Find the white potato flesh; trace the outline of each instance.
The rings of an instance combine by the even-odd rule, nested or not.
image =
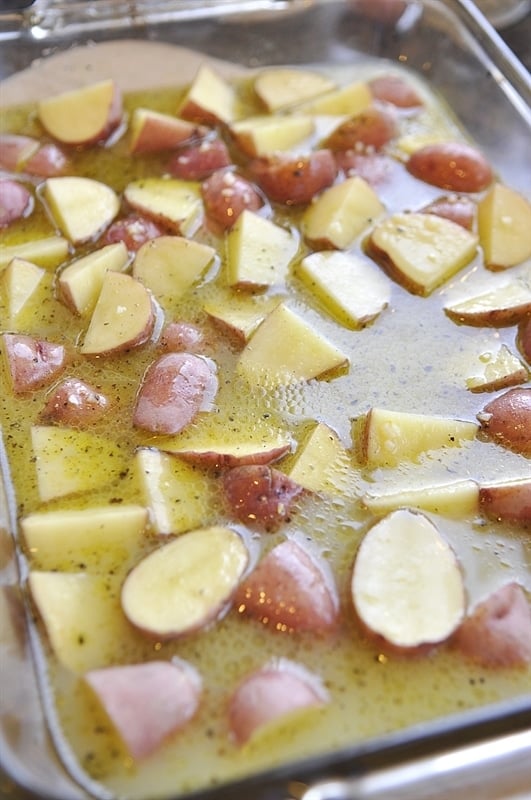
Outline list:
[[[8,316],[10,321],[15,321],[35,296],[38,288],[41,284],[45,275],[45,270],[29,261],[19,258],[14,258],[0,275],[0,282],[2,293],[5,297]]]
[[[172,639],[197,630],[215,621],[227,607],[248,564],[249,554],[242,537],[232,529],[219,526],[213,526],[192,531],[157,549],[141,561],[130,573],[123,584],[121,596],[122,607],[126,616],[135,627],[147,635],[159,639]]]
[[[449,418],[376,408],[372,408],[366,418],[361,449],[363,462],[371,468],[380,467],[396,467],[404,460],[413,460],[424,452],[442,447],[451,447],[460,446],[464,441],[474,439],[479,428],[477,423]]]
[[[479,511],[479,488],[476,482],[471,480],[461,480],[445,484],[417,486],[410,488],[404,488],[395,492],[384,492],[380,493],[372,491],[362,497],[363,505],[376,515],[383,515],[400,508],[407,507],[436,513],[446,516],[459,518]]]
[[[336,88],[334,81],[322,74],[310,71],[285,68],[277,68],[262,71],[254,80],[254,90],[269,111],[274,111],[309,100]]]
[[[355,82],[326,93],[318,97],[300,104],[297,110],[315,114],[328,115],[346,115],[353,116],[360,113],[370,107],[373,103],[373,99],[371,91],[368,85],[364,82]]]
[[[478,204],[478,230],[486,264],[493,269],[504,269],[520,263],[531,256],[531,205],[525,197],[514,190],[500,183],[495,183]]]
[[[466,600],[463,578],[454,552],[430,520],[422,514],[406,509],[399,509],[374,525],[365,536],[356,555],[351,584],[352,597],[356,613],[367,630],[386,641],[394,647],[408,649],[443,642],[455,631],[464,617]]]
[[[134,109],[130,125],[130,141],[129,148],[131,153],[148,153],[174,149],[186,143],[199,135],[200,131],[197,126],[192,123],[168,114],[158,112],[152,109],[139,107]]]
[[[130,553],[140,545],[148,520],[147,509],[139,505],[122,504],[111,506],[100,506],[81,509],[37,512],[24,517],[20,523],[25,545],[31,555],[32,565],[41,570],[78,570],[81,562],[90,569],[104,572],[122,564],[130,557]]]
[[[255,296],[248,296],[242,293],[237,296],[232,295],[228,298],[217,301],[209,301],[204,304],[203,309],[209,317],[242,342],[246,342],[266,316],[284,299],[282,295],[275,295],[268,297],[263,295]]]
[[[203,473],[184,463],[179,459],[153,448],[139,448],[135,454],[135,467],[140,484],[144,501],[149,508],[151,524],[157,533],[162,535],[183,533],[199,526],[202,522],[209,498],[209,487],[208,480]]]
[[[291,232],[247,209],[242,213],[228,235],[226,244],[227,260],[227,277],[230,286],[269,286],[283,283],[287,276],[290,264],[298,249],[298,240]]]
[[[234,123],[231,128],[231,132],[240,148],[250,156],[261,156],[289,150],[302,142],[315,131],[315,122],[311,116],[303,115],[287,115],[280,117],[262,116],[250,117]]]
[[[153,329],[155,318],[151,295],[144,285],[130,275],[112,271],[104,272],[101,290],[92,314],[80,351],[86,355],[99,355],[128,349],[143,343],[149,338]]]
[[[46,269],[52,269],[58,266],[65,261],[69,253],[69,242],[64,237],[58,236],[51,236],[44,238],[35,240],[17,245],[3,246],[0,247],[0,270],[4,269],[15,258],[24,259]]]
[[[308,380],[322,377],[348,365],[348,357],[303,319],[285,305],[281,303],[267,316],[255,332],[240,355],[238,366],[239,371],[252,381],[259,375],[265,375],[271,382],[284,383],[293,380]],[[291,344],[286,349],[286,342]]]
[[[318,492],[324,491],[334,494],[340,494],[347,486],[351,486],[351,480],[354,476],[350,465],[351,459],[347,451],[336,432],[323,422],[318,422],[308,436],[299,446],[294,460],[287,473],[291,479],[309,491]]]
[[[523,383],[528,379],[529,375],[528,369],[522,361],[510,351],[506,345],[502,345],[496,353],[487,352],[478,357],[482,368],[481,372],[466,379],[466,386],[471,392],[494,391]]]
[[[118,213],[120,206],[120,201],[113,189],[101,182],[90,178],[75,176],[49,178],[45,183],[43,197],[61,233],[74,244],[80,244],[94,239],[104,231]]]
[[[164,307],[170,306],[182,297],[187,290],[197,283],[216,256],[216,251],[210,246],[179,236],[160,236],[143,244],[136,254],[133,265],[133,276],[149,288],[159,303]]]
[[[353,176],[325,190],[304,212],[301,223],[301,229],[306,240],[315,245],[342,250],[348,249],[360,234],[376,221],[384,212],[384,207],[372,187],[361,177]]]
[[[203,208],[198,185],[190,181],[182,181],[177,179],[155,178],[147,178],[129,183],[124,190],[124,197],[131,207],[155,222],[165,225],[178,234],[191,237],[201,222]]]
[[[196,108],[204,112],[209,117],[223,123],[231,123],[236,115],[236,96],[234,88],[218,74],[207,65],[201,65],[193,80],[189,89],[178,110],[180,115],[188,118],[190,109],[193,117]]]
[[[531,314],[531,274],[529,281],[514,279],[509,283],[450,304],[444,307],[446,314],[456,322],[470,325],[485,326],[498,326],[513,325]]]
[[[384,266],[391,276],[413,293],[427,295],[455,274],[472,260],[477,252],[478,238],[476,234],[449,220],[432,214],[418,213],[397,213],[377,225],[371,235],[369,253]]]
[[[76,145],[90,143],[104,137],[120,119],[120,107],[116,105],[117,95],[117,88],[112,80],[105,80],[43,99],[38,103],[38,116],[45,129],[57,140],[66,144]]]
[[[57,284],[60,295],[65,303],[71,310],[80,315],[88,315],[92,314],[102,288],[104,276],[107,271],[124,271],[129,263],[129,255],[124,242],[118,242],[98,249],[84,256],[73,261],[60,272]]]
[[[389,303],[391,291],[390,283],[387,277],[371,262],[353,254],[334,251],[321,251],[305,257],[296,271],[313,294],[322,301],[330,314],[348,327],[356,328],[361,327],[376,318]]]
[[[121,448],[109,438],[85,431],[54,426],[32,426],[31,431],[31,439],[37,477],[39,496],[42,502],[72,494],[89,492],[95,489],[112,484],[127,466],[126,456]],[[96,463],[98,468],[93,468]]]
[[[66,573],[50,571],[32,571],[29,576],[28,583],[32,598],[43,621],[49,642],[59,662],[77,675],[120,659],[124,641],[130,636],[130,627],[120,611],[119,599],[109,585],[108,577],[86,573]]]

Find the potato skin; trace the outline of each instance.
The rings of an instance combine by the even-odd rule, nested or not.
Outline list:
[[[531,662],[531,607],[521,586],[513,582],[507,584],[496,591],[485,600],[477,605],[471,614],[466,618],[453,636],[452,643],[470,659],[482,666],[497,668],[522,666]]]
[[[480,152],[466,143],[456,142],[443,142],[422,147],[411,155],[407,163],[407,169],[415,178],[449,191],[476,193],[486,188],[493,182],[493,173],[489,163]]]
[[[279,155],[254,159],[249,165],[249,169],[270,201],[281,203],[290,206],[303,205],[311,202],[315,195],[332,185],[338,172],[335,160],[329,149],[320,149],[302,157]]]
[[[517,341],[518,346],[527,363],[531,365],[531,316],[522,322],[518,330]]]
[[[518,387],[504,393],[487,404],[477,417],[486,436],[495,442],[510,449],[527,456],[531,456],[531,389]]]
[[[264,205],[263,199],[255,186],[248,180],[237,174],[229,168],[222,168],[212,173],[201,185],[201,192],[207,216],[210,221],[224,230],[231,229],[245,208],[255,212]]]
[[[234,468],[227,472],[223,481],[223,490],[231,511],[239,520],[247,524],[255,525],[267,531],[275,530],[283,522],[289,518],[294,500],[305,490],[301,486],[293,481],[285,474],[267,465],[242,465]]]
[[[13,222],[26,216],[32,211],[34,203],[32,195],[27,188],[17,181],[5,178],[7,179],[0,180],[0,228],[7,227]]]
[[[132,214],[114,222],[107,230],[102,240],[103,245],[123,242],[129,252],[135,252],[146,242],[163,235],[163,230],[152,221],[138,214]]]
[[[434,214],[454,222],[467,230],[473,229],[477,211],[477,207],[473,200],[465,196],[453,195],[439,198],[421,210],[425,213]]]
[[[41,416],[45,419],[58,424],[80,427],[96,422],[107,412],[109,404],[107,398],[96,389],[83,381],[73,377],[66,379],[59,384],[49,398]]]
[[[388,103],[400,109],[410,109],[417,108],[423,105],[423,101],[418,94],[413,85],[400,76],[391,74],[385,74],[376,77],[369,82],[369,87],[374,98],[379,101]]]
[[[496,520],[512,522],[527,525],[531,524],[531,479],[527,481],[496,486],[482,486],[479,490],[479,497],[480,511],[485,515]]]
[[[57,375],[66,367],[68,355],[63,345],[31,337],[23,334],[10,334],[6,333],[2,336],[4,352],[11,380],[13,391],[16,395],[24,394],[50,384]]]
[[[352,117],[341,124],[324,140],[323,146],[334,151],[345,151],[351,149],[377,151],[382,149],[396,134],[396,125],[394,117],[387,111],[372,107]]]
[[[170,160],[167,166],[168,171],[173,176],[185,180],[203,181],[215,172],[220,169],[230,166],[231,160],[227,147],[221,138],[208,140],[180,149]]]

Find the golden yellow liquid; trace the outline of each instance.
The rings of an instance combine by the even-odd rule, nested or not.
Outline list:
[[[335,495],[309,495],[299,502],[292,519],[277,532],[259,537],[263,553],[291,534],[313,543],[328,561],[335,574],[341,601],[342,628],[331,637],[278,633],[239,616],[235,608],[205,630],[175,642],[157,643],[125,625],[123,636],[101,655],[100,666],[179,656],[192,662],[203,676],[205,691],[196,719],[142,764],[132,763],[80,679],[57,664],[38,621],[44,657],[40,665],[49,683],[59,743],[90,777],[121,797],[136,798],[176,796],[305,757],[327,752],[465,709],[530,692],[531,668],[494,670],[473,666],[447,644],[427,655],[410,658],[384,654],[361,634],[353,618],[348,581],[359,542],[374,519],[361,505],[360,496],[370,488],[391,489],[467,478],[487,482],[530,477],[530,460],[478,438],[458,448],[438,451],[397,469],[366,472],[356,462],[350,423],[373,406],[473,420],[488,399],[467,391],[464,383],[480,354],[506,343],[514,352],[516,330],[457,327],[442,310],[455,288],[487,277],[479,257],[453,280],[427,298],[416,297],[393,283],[390,305],[374,323],[361,330],[349,330],[330,317],[292,274],[287,282],[292,306],[350,357],[349,372],[329,381],[298,382],[278,388],[250,387],[234,373],[240,346],[213,326],[203,311],[204,302],[226,297],[223,240],[202,227],[194,237],[219,248],[221,268],[165,310],[165,320],[189,320],[206,328],[209,356],[216,361],[221,382],[214,412],[202,416],[174,440],[184,444],[201,435],[222,431],[251,437],[278,430],[291,434],[300,443],[313,421],[324,421],[336,430],[353,458],[345,490]],[[76,355],[66,371],[96,386],[111,401],[111,411],[92,429],[121,444],[132,465],[116,482],[95,492],[40,503],[28,432],[38,419],[51,387],[15,399],[2,362],[0,404],[3,433],[20,517],[39,510],[87,507],[110,503],[144,502],[133,468],[134,450],[140,445],[157,446],[157,438],[133,428],[130,421],[136,390],[146,367],[159,352],[155,341],[129,352],[93,359]],[[293,659],[321,676],[332,697],[329,705],[297,724],[280,726],[274,732],[241,751],[230,738],[226,713],[228,697],[246,674],[276,655]],[[502,583],[515,579],[531,592],[530,536],[521,528],[476,517],[457,519],[428,514],[452,545],[462,566],[470,604]],[[130,158],[126,136],[109,148],[90,148],[72,153],[72,173],[94,177],[121,192],[129,181],[143,175],[162,175],[168,155]],[[39,298],[16,327],[19,331],[75,347],[87,326],[55,298],[54,275],[50,272]],[[415,181],[404,173],[402,190],[381,196],[389,211],[418,208],[442,193]],[[54,233],[53,225],[39,201],[32,216],[2,232],[2,241],[8,245]],[[149,530],[141,548],[106,576],[107,590],[115,600],[117,616],[121,583],[131,566],[160,543]],[[455,130],[453,121],[435,104],[413,121],[403,118],[404,133]],[[138,104],[173,113],[180,90],[131,95],[125,100],[128,113]],[[204,470],[212,491],[204,511],[206,524],[228,519],[219,499],[219,474]],[[5,114],[6,128],[32,135],[42,135],[31,108]],[[298,212],[275,209],[275,220],[282,224],[297,224]],[[97,558],[87,567],[64,560],[62,570],[98,572]],[[241,86],[242,107],[255,112],[249,86]],[[289,465],[289,457],[275,465],[281,470]],[[77,249],[76,258],[89,250],[91,245]],[[40,568],[28,553],[29,568]],[[302,243],[298,259],[309,250]]]

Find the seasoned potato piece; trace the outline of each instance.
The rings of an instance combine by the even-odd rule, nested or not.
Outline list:
[[[50,383],[65,368],[68,358],[64,345],[50,342],[25,335],[4,333],[1,337],[4,355],[7,365],[13,392],[18,395],[35,390]]]
[[[303,492],[303,488],[285,474],[267,465],[254,464],[235,467],[227,472],[223,480],[223,489],[231,511],[238,519],[251,525],[256,525],[266,530],[273,530],[290,517],[293,505],[298,496]]]
[[[531,479],[480,486],[479,495],[480,511],[487,516],[498,520],[526,524],[531,523]]]
[[[458,142],[442,142],[421,147],[411,155],[407,163],[407,168],[410,173],[421,180],[446,190],[458,192],[479,192],[489,186],[493,179],[492,168],[484,156],[476,149],[466,143]]]
[[[5,178],[0,181],[0,228],[7,227],[13,222],[29,215],[33,209],[34,202],[31,192],[20,182],[10,179]]]
[[[477,416],[483,430],[488,438],[501,445],[526,455],[531,455],[531,388],[513,388],[489,402]]]

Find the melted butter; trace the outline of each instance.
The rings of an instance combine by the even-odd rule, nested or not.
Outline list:
[[[201,671],[206,689],[199,713],[189,726],[143,764],[133,765],[78,678],[54,663],[43,635],[43,653],[60,729],[83,769],[118,795],[131,798],[162,797],[229,780],[294,759],[333,750],[455,711],[529,692],[531,670],[487,670],[472,666],[447,646],[418,659],[383,655],[352,623],[348,593],[349,576],[358,544],[373,519],[359,504],[359,495],[375,486],[388,490],[452,478],[494,481],[529,476],[529,460],[476,439],[460,447],[425,455],[418,463],[369,473],[356,466],[337,495],[305,498],[293,520],[277,533],[261,537],[264,552],[290,534],[310,542],[323,553],[335,574],[341,597],[343,628],[331,639],[276,633],[241,618],[235,608],[213,627],[178,642],[163,643],[149,640],[125,626],[120,637],[108,642],[97,666],[179,656],[192,662]],[[338,432],[346,448],[352,449],[351,422],[374,405],[473,420],[486,400],[465,390],[465,380],[480,354],[503,343],[514,347],[514,329],[489,330],[460,327],[449,321],[441,309],[452,292],[474,280],[479,268],[477,260],[429,298],[414,297],[393,283],[390,305],[373,324],[359,331],[346,330],[328,316],[295,277],[288,279],[293,307],[350,356],[350,371],[332,380],[271,387],[248,387],[234,374],[238,348],[209,324],[202,309],[206,299],[215,301],[227,295],[222,270],[166,310],[166,319],[185,319],[206,326],[209,356],[215,360],[222,378],[214,412],[203,415],[177,438],[182,445],[221,432],[258,438],[280,430],[300,441],[312,420],[324,420]],[[245,674],[275,655],[294,659],[321,675],[333,701],[310,720],[281,726],[271,735],[239,751],[230,740],[226,719],[227,695]],[[458,553],[471,602],[511,577],[531,590],[531,555],[528,542],[517,527],[471,518],[453,520],[430,515]],[[93,429],[117,442],[132,456],[137,445],[157,445],[158,439],[131,428],[129,421],[138,382],[158,351],[153,342],[129,353],[91,360],[75,357],[67,372],[93,384],[111,400],[111,411]],[[0,403],[3,427],[20,517],[40,509],[29,439],[29,427],[37,422],[50,387],[17,399],[12,397],[2,362]],[[133,178],[164,172],[167,155],[130,159],[125,137],[112,146],[72,153],[72,172],[101,180],[119,191]],[[50,272],[39,294],[40,301],[20,322],[19,330],[75,346],[86,326],[54,298],[54,277]],[[116,483],[92,493],[51,501],[45,508],[81,508],[103,503],[143,502],[132,467]],[[400,191],[381,192],[387,211],[421,207],[440,193],[406,175]],[[419,118],[403,120],[404,136],[455,133],[454,122],[436,105]],[[38,203],[34,214],[1,234],[7,245],[54,233],[44,208]],[[168,90],[131,95],[125,100],[128,113],[137,105],[172,113],[182,92]],[[150,534],[137,552],[106,575],[106,593],[117,599],[128,567],[159,544]],[[30,109],[4,114],[8,129],[32,135],[41,133]],[[216,476],[208,474],[213,498],[205,513],[206,521],[219,519]],[[218,247],[223,261],[222,241],[202,228],[195,238]],[[278,223],[296,225],[297,211],[275,211]],[[251,104],[250,87],[242,85],[241,102]],[[59,568],[72,572],[82,567],[66,559]],[[88,570],[98,573],[97,558]]]

